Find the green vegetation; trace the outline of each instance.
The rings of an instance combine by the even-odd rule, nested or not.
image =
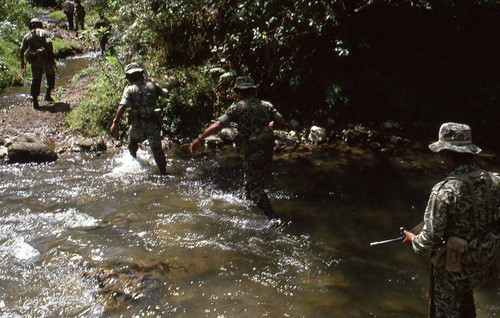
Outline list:
[[[228,106],[231,101],[231,89],[235,75],[249,74],[257,81],[259,97],[272,101],[286,118],[297,118],[305,125],[313,123],[340,130],[352,123],[369,123],[375,126],[389,119],[397,121],[407,128],[415,127],[418,132],[426,125],[433,134],[443,120],[465,121],[473,126],[478,135],[496,135],[500,108],[496,106],[500,90],[500,65],[497,61],[500,53],[500,39],[491,35],[500,27],[500,2],[492,0],[453,1],[449,0],[381,0],[377,1],[361,0],[284,0],[217,0],[173,0],[169,1],[147,0],[85,0],[88,11],[87,26],[95,21],[97,10],[103,10],[112,23],[115,34],[120,34],[121,41],[109,50],[106,64],[122,67],[133,60],[138,60],[172,92],[166,109],[164,123],[165,133],[190,135]],[[93,87],[91,100],[114,107],[126,83],[121,78],[113,84],[100,75]],[[103,115],[100,108],[90,107],[80,113],[82,124],[89,117]],[[97,40],[96,31],[89,29],[85,37],[90,42]],[[101,122],[106,129],[110,119],[108,113]],[[96,133],[99,129],[91,126],[89,133]],[[110,101],[110,87],[115,87]],[[71,120],[78,122],[76,113]]]
[[[19,53],[19,49],[22,38],[27,29],[27,24],[33,15],[33,11],[31,7],[27,6],[24,0],[6,0],[0,2],[0,89],[13,85],[19,85],[23,83],[23,72],[20,66]]]
[[[107,134],[107,129],[110,125],[113,119],[120,100],[122,91],[125,86],[125,82],[120,62],[115,58],[111,57],[107,59],[99,61],[97,73],[90,70],[84,70],[84,72],[90,72],[94,78],[89,86],[88,99],[68,114],[66,121],[66,125],[69,130],[80,130],[91,136],[95,136]],[[119,129],[119,134],[123,135],[126,128],[123,120]]]
[[[67,20],[66,16],[62,10],[55,10],[57,11],[50,12],[47,16],[47,18],[57,21],[62,22]]]
[[[76,51],[79,52],[83,51],[83,45],[78,41],[70,41],[60,38],[54,38],[52,42],[53,44],[54,53],[56,57],[62,57],[70,55]]]

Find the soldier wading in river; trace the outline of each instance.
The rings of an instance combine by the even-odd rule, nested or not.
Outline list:
[[[39,19],[35,18],[30,21],[29,26],[30,31],[23,38],[21,46],[21,53],[20,57],[21,61],[21,67],[25,69],[25,53],[27,61],[31,64],[32,77],[31,90],[31,94],[34,108],[38,110],[39,109],[38,96],[40,93],[40,89],[42,76],[45,72],[46,80],[46,88],[45,101],[52,101],[51,92],[55,85],[55,61],[52,42],[52,36],[50,32],[43,29],[43,24]]]
[[[500,179],[498,175],[479,168],[472,160],[482,150],[472,143],[470,127],[464,124],[445,123],[440,128],[438,141],[428,146],[432,151],[438,153],[443,163],[450,171],[446,179],[436,184],[432,190],[424,216],[424,226],[418,235],[405,231],[405,239],[402,243],[412,244],[414,251],[419,254],[431,250],[431,254],[433,285],[431,283],[429,317],[450,318],[465,318],[476,317],[473,293],[473,288],[493,273],[494,264],[498,264],[500,245]]]
[[[165,155],[162,149],[161,138],[162,114],[162,110],[158,105],[158,98],[161,96],[167,97],[169,92],[150,79],[146,80],[144,76],[144,70],[136,63],[127,64],[125,71],[129,84],[124,90],[123,96],[110,129],[111,134],[115,133],[118,124],[124,113],[127,108],[129,109],[129,122],[131,125],[129,132],[129,143],[128,148],[131,154],[135,159],[138,148],[138,143],[146,139],[148,140],[156,163],[162,175],[166,175],[166,160]]]
[[[250,76],[242,76],[236,78],[235,89],[237,96],[237,101],[230,106],[224,115],[220,117],[201,134],[190,143],[190,153],[193,154],[204,144],[204,138],[216,133],[231,122],[237,123],[238,131],[242,137],[241,143],[243,156],[244,181],[247,197],[255,202],[258,207],[270,218],[273,219],[277,217],[271,205],[268,197],[265,191],[263,182],[268,169],[271,163],[272,159],[274,143],[274,134],[271,128],[275,122],[280,125],[286,125],[284,120],[271,103],[257,99],[255,96],[255,86],[253,80]]]

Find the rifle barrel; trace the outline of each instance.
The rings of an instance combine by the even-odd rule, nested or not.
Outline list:
[[[404,240],[405,236],[399,236],[399,237],[391,239],[380,241],[375,242],[371,242],[370,245],[371,246],[379,245],[393,242],[400,241]]]

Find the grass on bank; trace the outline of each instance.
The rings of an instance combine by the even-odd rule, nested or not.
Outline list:
[[[20,64],[20,53],[18,44],[5,39],[0,38],[0,89],[10,86],[19,85],[23,85],[23,71]]]
[[[67,20],[66,16],[62,10],[57,10],[48,14],[47,17],[48,18],[55,21],[59,22],[63,22]]]
[[[65,128],[71,131],[81,131],[83,135],[92,136],[100,136],[108,134],[107,131],[113,119],[120,100],[123,89],[126,85],[119,61],[114,57],[107,57],[107,60],[99,60],[87,69],[82,70],[81,74],[75,75],[75,78],[88,75],[93,77],[88,87],[87,98],[76,108],[71,111],[66,118]],[[122,120],[119,127],[119,134],[123,135],[126,128],[125,124],[127,120]]]

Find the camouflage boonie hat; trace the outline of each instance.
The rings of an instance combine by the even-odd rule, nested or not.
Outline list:
[[[234,88],[243,89],[256,88],[256,87],[253,80],[250,76],[240,76],[236,78]]]
[[[132,74],[138,72],[143,72],[144,70],[145,69],[141,68],[139,64],[134,62],[135,63],[131,63],[126,66],[125,71],[126,74]]]
[[[32,18],[34,19],[31,19],[28,25],[29,29],[36,28],[36,27],[41,28],[43,27],[43,25],[42,21],[37,18]]]
[[[479,153],[481,149],[472,143],[472,139],[471,130],[469,126],[465,124],[455,123],[451,123],[442,124],[439,131],[439,141],[433,143],[429,145],[430,150],[434,152],[438,152],[442,150],[448,150],[460,153],[468,153],[475,154]]]

